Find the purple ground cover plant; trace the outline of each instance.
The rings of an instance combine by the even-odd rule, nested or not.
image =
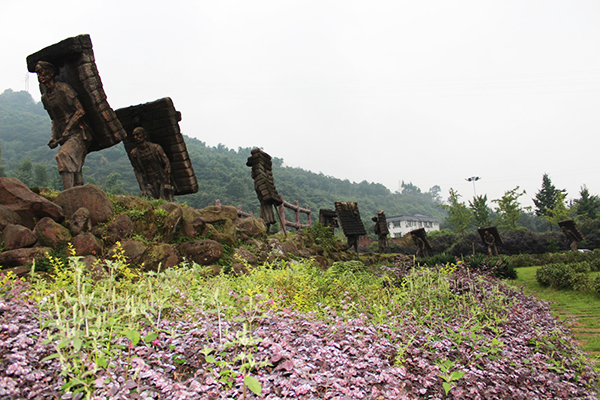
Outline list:
[[[92,399],[446,399],[595,399],[597,377],[574,342],[571,333],[551,314],[547,304],[525,294],[520,290],[484,275],[473,274],[459,264],[421,270],[414,266],[382,268],[379,273],[392,277],[380,289],[385,306],[363,303],[346,295],[338,307],[320,306],[310,312],[301,312],[293,307],[279,307],[263,295],[245,296],[230,292],[230,303],[216,308],[191,302],[189,309],[174,309],[158,321],[140,317],[136,340],[127,335],[115,336],[113,350],[105,368],[98,368],[93,381]],[[17,399],[82,398],[84,393],[62,393],[61,363],[56,359],[40,362],[53,352],[55,343],[44,344],[48,329],[42,329],[44,318],[31,298],[27,283],[4,281],[0,303],[0,397]],[[260,383],[260,396],[248,388],[244,381],[248,376]]]

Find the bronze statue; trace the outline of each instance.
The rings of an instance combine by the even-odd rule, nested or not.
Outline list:
[[[374,230],[376,235],[378,236],[378,247],[380,254],[387,250],[388,244],[387,235],[389,234],[389,230],[387,225],[387,221],[384,212],[380,210],[378,211],[377,216],[372,217],[372,221],[375,222]]]
[[[360,216],[357,202],[334,202],[335,209],[344,234],[347,238],[348,250],[353,249],[358,253],[358,240],[360,236],[366,235],[366,231]]]
[[[251,175],[254,181],[254,186],[260,205],[260,216],[267,226],[267,233],[271,232],[269,228],[277,222],[273,208],[282,204],[283,202],[275,187],[272,171],[272,165],[271,156],[264,152],[258,148],[251,149],[251,155],[248,159],[246,165],[252,168]]]
[[[171,165],[169,160],[161,146],[157,144],[147,141],[147,135],[144,127],[138,127],[133,130],[132,135],[138,146],[132,149],[129,155],[142,195],[157,199],[162,199],[168,201],[173,201],[173,187],[171,184]]]
[[[325,227],[328,227],[331,231],[332,235],[334,234],[335,228],[339,228],[338,220],[337,218],[337,214],[335,210],[327,209],[320,209],[319,214],[319,223]]]
[[[409,233],[414,243],[417,247],[417,252],[415,256],[425,258],[429,256],[428,250],[433,249],[433,245],[427,236],[424,228],[420,228],[415,230],[410,231]]]
[[[570,248],[573,252],[578,250],[578,242],[579,242],[585,239],[583,234],[572,219],[564,220],[557,222],[562,231],[570,242]]]
[[[82,170],[89,145],[93,139],[90,128],[85,117],[85,112],[76,92],[67,83],[55,81],[56,69],[53,64],[45,61],[39,61],[35,67],[39,82],[44,88],[42,96],[42,102],[52,121],[52,137],[47,146],[53,149],[60,145],[56,158],[59,172],[63,181],[64,188],[68,189],[74,186],[80,186],[84,184]]]
[[[479,228],[478,233],[484,245],[486,245],[488,249],[489,256],[498,256],[498,252],[497,247],[498,244],[504,244],[496,226],[487,226],[489,227]]]
[[[90,35],[79,35],[44,48],[26,57],[28,72],[37,73],[43,103],[52,121],[52,137],[48,144],[50,148],[60,147],[56,156],[59,170],[65,189],[84,184],[82,169],[86,156],[89,152],[101,150],[112,146],[122,141],[126,134],[116,115],[108,103],[96,65]]]
[[[143,127],[146,132],[146,141],[160,145],[167,156],[171,167],[170,184],[173,188],[173,197],[198,192],[198,183],[179,124],[181,120],[181,112],[177,111],[171,98],[167,97],[150,102],[118,109],[115,112],[123,128],[129,135],[122,141],[128,154],[138,145],[131,132],[137,127]]]

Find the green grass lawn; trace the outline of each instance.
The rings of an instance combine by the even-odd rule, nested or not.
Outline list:
[[[524,267],[518,269],[518,278],[513,283],[519,286],[524,286],[525,292],[538,298],[550,301],[552,310],[557,317],[566,321],[573,330],[575,336],[583,351],[589,354],[590,360],[594,362],[596,371],[600,371],[600,294],[566,290],[561,291],[542,286],[536,281],[535,274],[539,267]],[[592,274],[597,275],[598,271]]]

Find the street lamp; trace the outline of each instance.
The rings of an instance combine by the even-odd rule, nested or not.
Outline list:
[[[472,177],[466,178],[466,181],[471,182],[473,182],[474,196],[475,198],[476,196],[475,182],[481,179],[480,177],[474,177],[476,176]]]

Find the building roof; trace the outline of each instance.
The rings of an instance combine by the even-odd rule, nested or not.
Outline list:
[[[388,223],[394,221],[421,221],[436,222],[440,222],[440,220],[436,218],[430,217],[424,215],[418,214],[417,214],[413,216],[407,216],[403,215],[399,216],[395,216],[387,217],[387,221]]]

